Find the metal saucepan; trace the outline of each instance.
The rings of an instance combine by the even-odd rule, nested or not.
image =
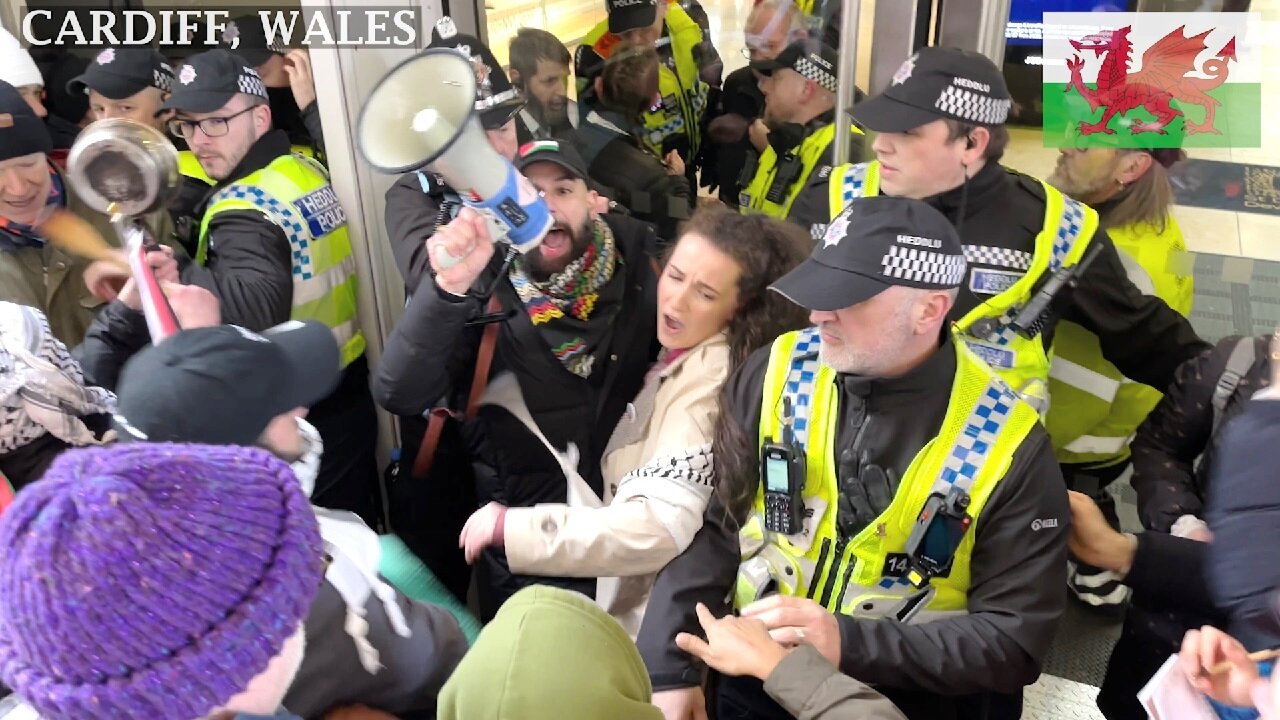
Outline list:
[[[82,130],[69,152],[67,163],[68,177],[78,196],[93,209],[116,218],[141,216],[167,206],[179,186],[178,153],[172,142],[159,130],[132,120],[113,118],[96,121]]]

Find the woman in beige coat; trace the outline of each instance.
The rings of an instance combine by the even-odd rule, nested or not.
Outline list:
[[[472,514],[459,539],[469,562],[490,544],[503,544],[511,570],[527,575],[601,577],[596,600],[635,638],[655,574],[688,546],[701,524],[714,482],[711,446],[721,385],[748,355],[783,332],[806,325],[806,313],[767,288],[807,255],[812,243],[797,227],[757,215],[745,216],[716,208],[700,210],[688,223],[666,261],[658,286],[658,339],[664,348],[641,390],[614,431],[602,461],[605,495],[600,505],[593,493],[576,490],[571,476],[569,498],[586,496],[581,502],[509,509],[493,502]]]

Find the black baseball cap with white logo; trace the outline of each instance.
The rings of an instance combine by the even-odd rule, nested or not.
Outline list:
[[[894,286],[942,290],[959,287],[965,276],[967,267],[961,242],[951,222],[937,210],[920,200],[885,196],[874,196],[854,201],[828,225],[825,236],[819,240],[811,257],[774,283],[770,288],[808,310],[835,311],[859,304]]]
[[[833,93],[837,92],[837,77],[838,55],[836,50],[816,39],[803,39],[790,44],[779,53],[776,58],[752,61],[749,66],[763,75],[769,76],[777,69],[791,69],[808,79],[817,83],[826,90]]]
[[[606,8],[609,32],[616,34],[652,26],[657,17],[658,7],[658,2],[667,0],[606,0]]]
[[[925,47],[902,64],[892,78],[891,85],[880,94],[856,105],[850,111],[856,121],[875,132],[904,132],[939,119],[950,119],[969,124],[989,127],[1002,125],[1006,122],[1012,102],[1005,80],[999,68],[987,57],[978,53],[954,48]]]
[[[92,90],[112,100],[120,100],[130,97],[148,87],[154,87],[165,92],[171,91],[174,78],[173,69],[167,60],[157,51],[146,48],[122,48],[106,48],[99,52],[82,73],[68,82],[66,86],[67,92],[73,95],[85,94]]]
[[[321,323],[291,321],[258,334],[232,325],[184,330],[140,352],[124,366],[117,390],[118,401],[115,423],[121,439],[212,444],[254,445],[272,419],[297,407],[310,407],[331,393],[341,376],[339,350],[331,330]]]
[[[221,49],[216,49],[190,56],[178,71],[170,98],[161,108],[200,113],[212,112],[221,108],[238,93],[247,94],[265,100],[269,99],[265,85],[255,69],[237,54]]]

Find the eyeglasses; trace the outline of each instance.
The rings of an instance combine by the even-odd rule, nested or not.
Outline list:
[[[211,138],[225,136],[229,129],[229,121],[254,109],[254,105],[226,117],[215,117],[205,118],[197,121],[191,120],[173,119],[168,122],[168,129],[172,135],[188,140],[193,137],[197,128],[206,136]]]

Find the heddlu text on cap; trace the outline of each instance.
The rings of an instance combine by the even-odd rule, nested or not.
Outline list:
[[[85,47],[145,46],[156,43],[162,47],[197,42],[212,46],[222,40],[230,18],[227,10],[103,10],[78,7],[31,9],[22,18],[22,32],[25,42],[33,46],[56,45],[74,45]],[[269,46],[284,47],[410,47],[416,45],[421,25],[418,9],[381,9],[337,10],[316,8],[287,10],[259,10],[257,15]]]

